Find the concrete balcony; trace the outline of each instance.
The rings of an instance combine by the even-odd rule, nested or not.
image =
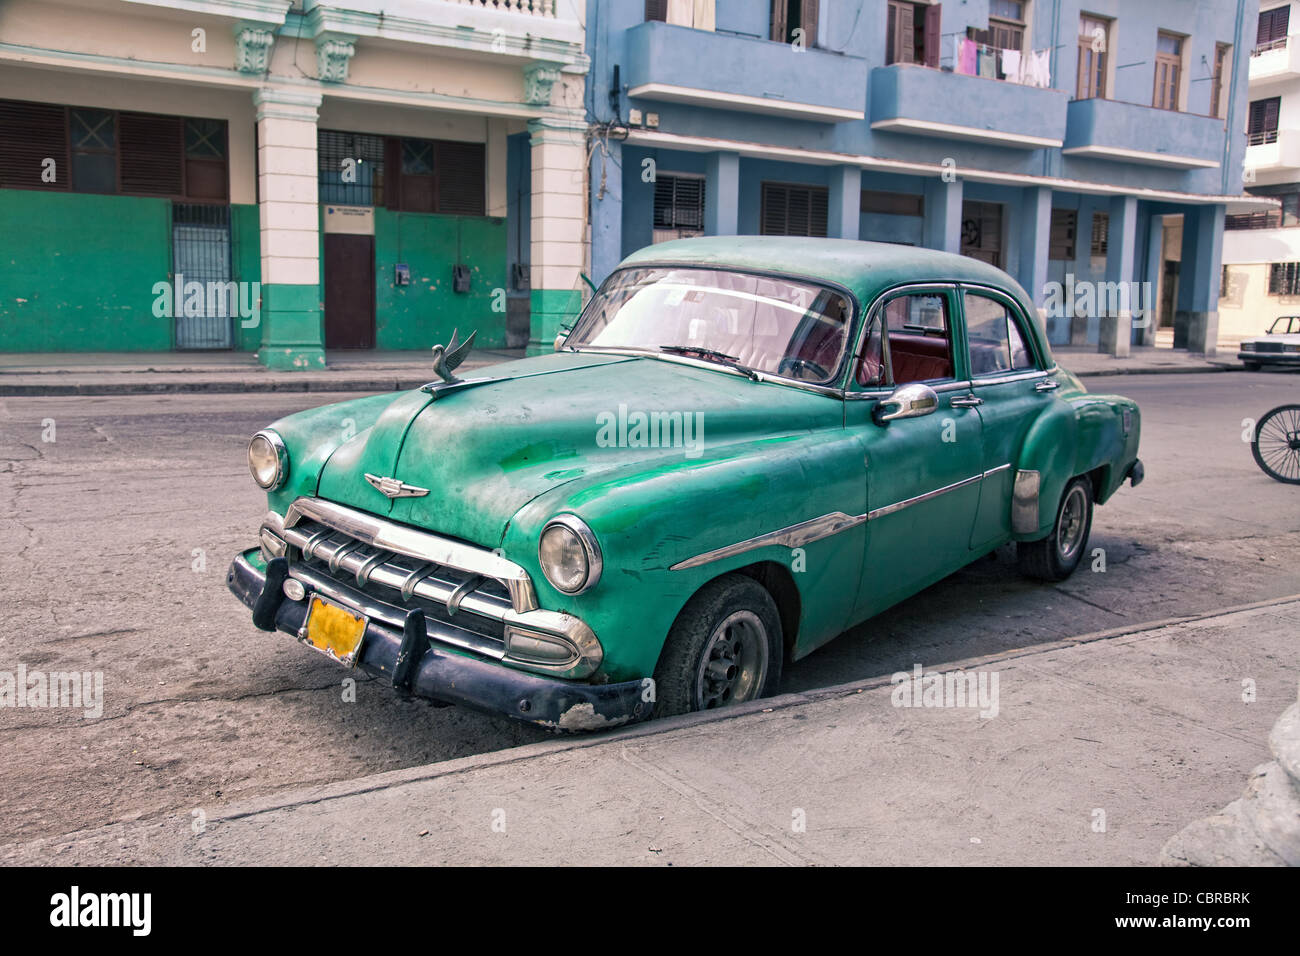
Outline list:
[[[561,64],[586,63],[581,49],[584,43],[583,5],[577,0],[384,0],[302,0],[302,15],[312,37],[336,35],[452,48],[459,54],[483,54],[498,58],[502,56]]]
[[[1032,87],[1004,81],[943,71],[914,64],[898,64],[872,69],[870,79],[871,127],[876,130],[977,142],[1028,150],[1061,147],[1066,127],[1065,110],[1069,95],[1064,91]]]
[[[1289,36],[1256,48],[1251,55],[1249,67],[1249,82],[1253,90],[1293,80],[1300,76],[1300,43],[1291,43]]]
[[[629,97],[775,115],[822,122],[864,120],[867,71],[865,59],[815,49],[793,50],[788,44],[650,21],[632,28],[627,34],[628,52],[623,68]]]
[[[1281,129],[1268,134],[1255,134],[1248,139],[1244,163],[1248,177],[1252,176],[1255,183],[1273,183],[1293,180],[1295,172],[1300,171],[1300,129]]]
[[[1224,147],[1225,122],[1221,119],[1098,98],[1069,102],[1067,133],[1063,154],[1069,157],[1094,159],[1186,170],[1219,167]]]

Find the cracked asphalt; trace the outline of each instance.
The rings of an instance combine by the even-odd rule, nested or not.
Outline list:
[[[344,700],[345,672],[282,635],[262,635],[224,585],[229,557],[251,543],[265,500],[247,476],[243,447],[252,431],[285,413],[346,396],[273,394],[0,399],[0,567],[5,595],[0,670],[103,671],[104,711],[98,720],[69,709],[0,709],[0,846],[127,820],[148,820],[179,812],[213,814],[231,803],[299,787],[431,763],[545,739],[544,732],[476,713],[397,700],[385,686],[361,680],[352,703]],[[1053,588],[1017,576],[1011,549],[1003,549],[856,629],[787,670],[782,691],[800,691],[1056,641],[1065,637],[1300,593],[1300,488],[1273,483],[1258,471],[1242,438],[1243,420],[1300,397],[1298,374],[1231,374],[1091,378],[1089,390],[1129,395],[1143,406],[1145,484],[1123,490],[1095,516],[1091,546],[1105,560]]]

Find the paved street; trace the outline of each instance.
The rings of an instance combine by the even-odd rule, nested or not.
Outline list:
[[[283,636],[258,633],[223,583],[229,556],[249,544],[265,504],[244,465],[244,443],[256,428],[285,413],[331,400],[330,396],[273,393],[0,399],[0,540],[8,626],[0,636],[0,669],[103,670],[105,685],[104,717],[94,721],[68,710],[0,710],[0,844],[33,840],[118,821],[198,810],[215,816],[232,803],[267,797],[304,784],[324,784],[542,741],[542,732],[475,713],[399,701],[384,686],[362,683],[355,703],[344,702],[339,668]],[[1142,403],[1147,483],[1122,492],[1096,516],[1091,547],[1104,549],[1105,573],[1084,570],[1058,588],[1028,582],[1016,575],[1009,548],[942,582],[788,669],[782,691],[795,692],[876,677],[923,662],[927,667],[1051,643],[1080,634],[1300,594],[1300,490],[1272,482],[1258,471],[1242,438],[1243,420],[1300,397],[1300,375],[1232,373],[1090,379],[1092,392],[1117,391]]]

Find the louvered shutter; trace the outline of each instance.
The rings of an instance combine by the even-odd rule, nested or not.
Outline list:
[[[119,115],[118,141],[119,149],[120,191],[125,194],[179,197],[184,195],[182,122],[181,118],[124,112]]]
[[[802,27],[804,31],[804,45],[808,48],[813,48],[817,46],[820,0],[804,0],[802,12]]]
[[[666,21],[668,0],[645,0],[645,21]]]
[[[438,185],[437,211],[444,214],[478,216],[486,215],[486,203],[485,148],[483,143],[449,142],[442,141],[435,144],[435,168]]]
[[[0,100],[0,187],[68,190],[71,176],[68,149],[66,113],[64,107],[45,104]],[[48,157],[55,160],[55,183],[42,182],[43,163]]]
[[[925,8],[924,19],[924,62],[927,67],[938,68],[940,64],[941,40],[941,5],[936,3]]]
[[[787,190],[782,186],[764,183],[762,188],[761,233],[765,235],[783,235],[787,234],[786,224]]]

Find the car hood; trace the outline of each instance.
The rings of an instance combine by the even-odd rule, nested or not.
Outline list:
[[[489,381],[443,392],[435,398],[420,390],[401,394],[381,415],[376,423],[340,446],[321,470],[319,496],[487,547],[498,547],[511,517],[530,500],[560,485],[644,463],[643,471],[685,459],[706,462],[741,453],[736,447],[748,441],[779,438],[843,424],[842,403],[837,399],[790,386],[756,382],[720,369],[702,368],[663,359],[588,353],[563,352],[477,370],[465,376]],[[388,499],[365,479],[365,473],[392,478],[429,491],[428,495]]]
[[[1243,345],[1261,343],[1281,343],[1289,345],[1300,345],[1300,333],[1283,333],[1279,334],[1266,334],[1254,338],[1243,340]]]

